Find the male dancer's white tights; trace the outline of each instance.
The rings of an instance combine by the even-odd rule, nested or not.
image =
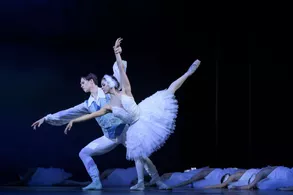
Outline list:
[[[106,153],[110,151],[120,144],[121,142],[116,142],[107,138],[103,136],[93,141],[86,146],[80,151],[79,155],[89,175],[93,181],[99,181],[99,171],[92,157],[92,156],[101,155]],[[147,173],[151,176],[152,180],[155,181],[159,179],[159,175],[155,166],[149,158],[141,158],[137,160],[135,160],[136,168],[138,176],[138,182],[142,181],[143,183],[144,179],[144,170],[142,169],[145,169]],[[123,145],[125,143],[123,142],[122,142]]]

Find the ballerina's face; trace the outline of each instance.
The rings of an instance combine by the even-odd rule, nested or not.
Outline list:
[[[111,88],[109,86],[106,80],[104,79],[102,79],[101,83],[102,89],[105,94],[108,94],[109,93]]]

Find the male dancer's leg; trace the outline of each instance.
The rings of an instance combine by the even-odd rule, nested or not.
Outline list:
[[[99,171],[92,157],[92,156],[101,155],[106,153],[112,150],[117,146],[120,144],[116,142],[111,140],[104,136],[101,137],[91,142],[80,151],[79,156],[81,159],[87,171],[93,182],[89,185],[82,189],[85,190],[97,190],[102,188],[101,182],[99,176]]]

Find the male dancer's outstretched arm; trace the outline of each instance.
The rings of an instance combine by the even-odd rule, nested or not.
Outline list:
[[[32,127],[35,129],[40,126],[45,122],[51,125],[55,126],[59,126],[67,124],[71,120],[89,113],[87,102],[86,101],[78,105],[68,109],[60,111],[54,114],[50,114],[40,119],[32,124]],[[87,93],[91,93],[92,97],[96,98],[96,96],[100,96],[97,98],[106,98],[104,92],[98,86],[98,82],[97,78],[94,74],[90,73],[89,75],[85,77],[81,77],[81,88]],[[120,76],[119,74],[117,62],[115,62],[113,66],[114,77],[115,76],[117,76],[120,81]],[[126,73],[126,66],[127,62],[125,61],[124,60],[123,67],[123,68]]]
[[[46,116],[40,119],[32,124],[32,128],[33,127],[35,131],[37,127],[39,127],[45,122],[51,125],[56,126],[61,126],[68,123],[69,121],[78,117],[89,113],[85,102],[68,109],[64,110],[58,112],[53,114],[49,114]]]

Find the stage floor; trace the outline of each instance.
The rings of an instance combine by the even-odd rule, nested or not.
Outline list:
[[[144,192],[136,191],[130,191],[129,188],[106,188],[101,191],[83,191],[78,187],[0,187],[0,195],[12,195],[16,194],[35,195],[79,195],[87,194],[100,195],[137,195],[135,194],[142,195],[155,195],[172,194],[197,195],[229,195],[293,195],[293,191],[270,191],[250,190],[246,190],[238,191],[240,190],[214,189],[205,190],[183,189],[178,189],[171,191],[159,190],[155,188],[147,188]]]

